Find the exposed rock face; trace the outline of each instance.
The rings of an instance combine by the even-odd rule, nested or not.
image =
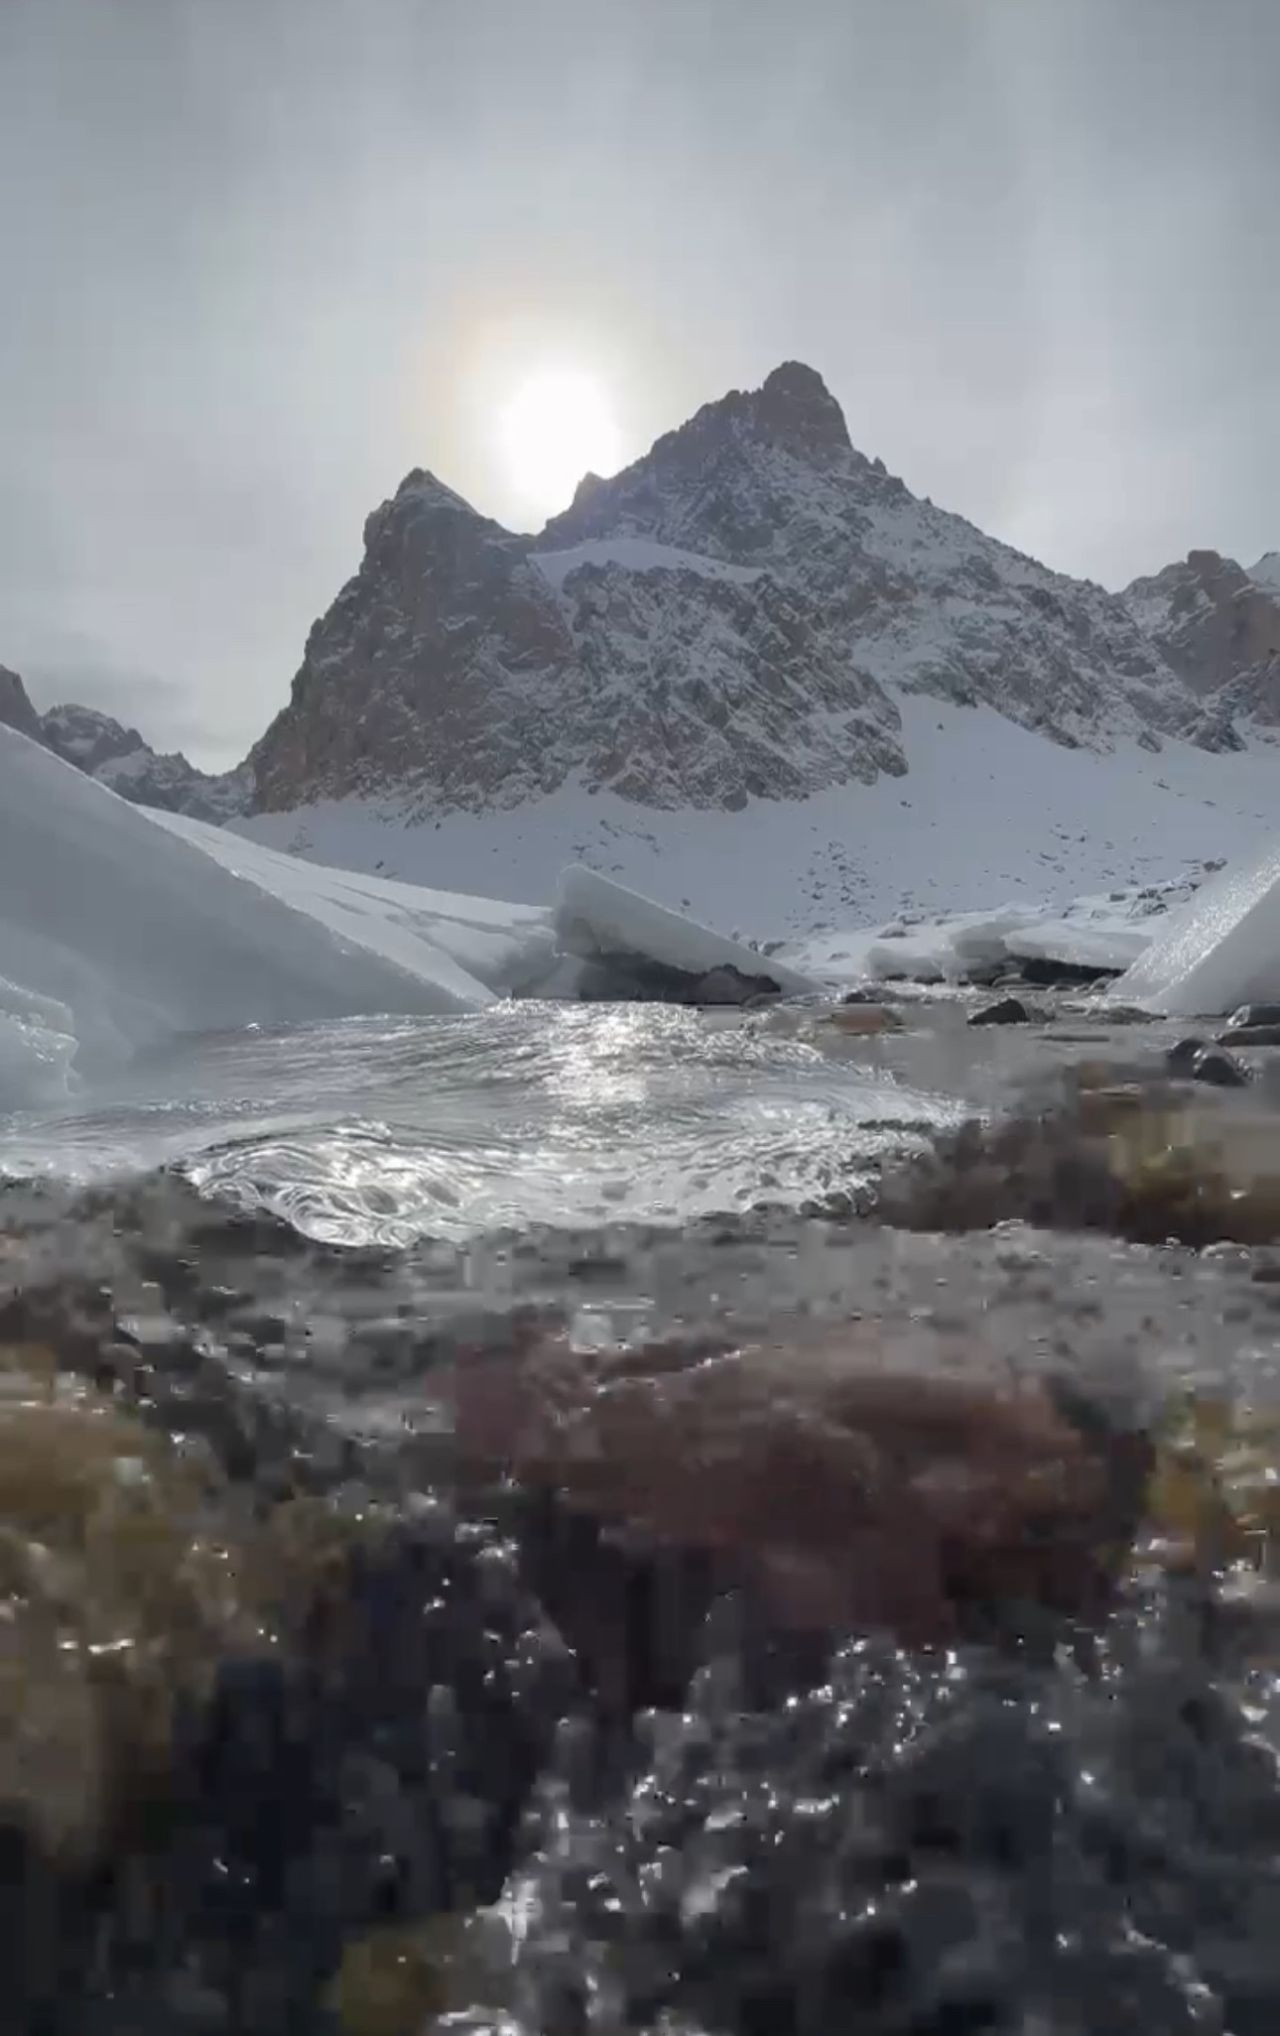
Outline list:
[[[1120,599],[1051,572],[923,501],[852,447],[840,408],[813,369],[788,362],[754,392],[734,392],[704,408],[616,478],[585,477],[569,510],[535,539],[518,538],[480,516],[431,475],[416,471],[366,523],[364,563],[311,634],[290,702],[254,750],[258,810],[282,810],[323,797],[389,792],[430,811],[518,805],[574,779],[653,807],[735,808],[752,798],[786,798],[906,769],[895,692],[917,691],[994,709],[1063,743],[1105,748],[1124,734],[1152,741],[1193,726],[1198,706]]]
[[[158,754],[137,731],[96,710],[69,704],[55,707],[37,721],[35,736],[56,754],[132,802],[219,823],[248,810],[252,781],[246,766],[218,776],[201,772],[180,753]]]
[[[1215,721],[1221,731],[1237,716],[1267,726],[1280,726],[1280,556],[1270,553],[1248,574],[1236,562],[1210,550],[1192,550],[1183,561],[1131,584],[1125,597],[1132,613],[1186,684],[1207,701],[1202,738],[1205,747],[1229,746],[1211,739]]]
[[[40,718],[31,702],[19,675],[6,667],[0,666],[0,724],[6,725],[36,740],[40,740]]]

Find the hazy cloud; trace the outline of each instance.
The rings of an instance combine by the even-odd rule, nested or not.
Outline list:
[[[1273,258],[1280,207],[1280,6],[1257,0],[674,0],[4,0],[0,10],[0,443],[0,659],[28,672],[41,695],[79,692],[210,763],[235,759],[283,699],[310,623],[358,561],[362,518],[412,464],[429,465],[491,515],[521,513],[495,451],[492,415],[528,364],[565,358],[588,365],[610,386],[630,452],[728,386],[754,383],[785,355],[811,360],[844,404],[855,440],[922,491],[1056,565],[1115,584],[1202,543],[1248,559],[1280,543],[1280,269]]]

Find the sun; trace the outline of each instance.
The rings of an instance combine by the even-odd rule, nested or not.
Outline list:
[[[588,471],[606,475],[616,472],[622,460],[621,434],[608,394],[599,380],[588,371],[567,367],[549,367],[530,374],[501,408],[498,421],[499,447],[509,486],[527,511],[545,518],[568,506],[577,484]]]

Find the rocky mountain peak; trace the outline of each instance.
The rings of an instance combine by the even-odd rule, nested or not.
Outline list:
[[[817,371],[798,361],[788,361],[772,370],[754,399],[759,426],[768,436],[791,449],[818,460],[853,450],[843,412]]]
[[[1052,572],[932,505],[853,447],[840,406],[813,368],[788,360],[753,391],[734,390],[705,406],[615,477],[584,476],[571,505],[535,538],[518,537],[475,511],[435,476],[416,469],[368,520],[362,566],[312,632],[289,704],[253,752],[260,805],[280,811],[321,798],[392,796],[417,814],[518,805],[572,784],[653,807],[738,807],[753,798],[787,799],[905,769],[899,699],[913,693],[989,708],[1059,742],[1105,749],[1124,737],[1158,747],[1160,735],[1218,730],[1119,597]]]
[[[1182,561],[1132,583],[1124,597],[1131,613],[1193,693],[1210,701],[1220,724],[1238,715],[1266,727],[1280,723],[1280,579],[1274,590],[1234,560],[1210,549],[1192,549]]]

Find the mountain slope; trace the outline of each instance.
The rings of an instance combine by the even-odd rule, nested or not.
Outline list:
[[[713,402],[613,480],[587,477],[569,510],[532,541],[481,517],[433,476],[417,471],[367,521],[362,566],[311,632],[290,701],[252,753],[259,811],[287,811],[322,798],[391,797],[422,816],[517,806],[574,783],[653,808],[735,810],[751,799],[788,800],[905,771],[898,699],[915,691],[966,705],[980,704],[1062,743],[1104,750],[1129,737],[1151,745],[1194,726],[1198,704],[1118,598],[1051,572],[923,501],[852,447],[840,409],[814,371],[793,363],[774,371],[759,390]]]

